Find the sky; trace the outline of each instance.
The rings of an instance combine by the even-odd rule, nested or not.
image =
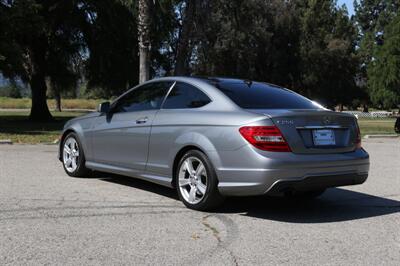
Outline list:
[[[354,15],[354,11],[353,2],[355,0],[338,0],[337,4],[340,6],[344,4],[346,5],[349,13],[349,17],[350,16]]]

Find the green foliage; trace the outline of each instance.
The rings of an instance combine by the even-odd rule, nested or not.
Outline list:
[[[19,78],[30,85],[32,92],[32,99],[31,120],[51,120],[51,115],[47,106],[46,100],[47,80],[51,83],[56,90],[68,89],[74,86],[78,77],[75,67],[74,59],[79,57],[83,45],[79,27],[84,16],[74,1],[65,1],[47,0],[43,1],[27,0],[17,0],[13,1],[0,1],[0,18],[1,22],[0,41],[0,53],[4,59],[0,61],[0,69],[7,78]]]
[[[0,97],[21,98],[22,98],[21,90],[22,89],[15,85],[8,85],[6,86],[0,87]]]
[[[399,72],[399,45],[398,16],[400,4],[398,0],[361,0],[356,2],[356,15],[350,19],[344,6],[338,8],[335,0],[295,0],[291,1],[271,0],[157,0],[151,1],[151,77],[174,74],[186,74],[241,77],[274,83],[296,90],[330,107],[340,104],[357,106],[364,103],[368,92],[374,104],[390,107],[398,104]],[[6,77],[19,78],[30,85],[32,92],[38,87],[43,93],[32,97],[45,98],[47,87],[52,89],[46,93],[51,96],[73,97],[77,96],[110,98],[137,84],[139,75],[137,1],[129,0],[87,0],[83,1],[37,0],[0,0],[0,70]]]
[[[360,61],[359,65],[358,76],[360,85],[369,95],[373,103],[386,106],[391,105],[391,99],[384,99],[388,103],[383,104],[382,99],[393,96],[386,91],[378,92],[377,87],[371,88],[372,82],[367,80],[371,78],[368,76],[375,72],[375,75],[386,74],[378,72],[383,71],[376,68],[368,65],[376,63],[372,62],[377,59],[377,51],[386,38],[386,28],[387,26],[399,12],[400,4],[399,0],[361,0],[359,1],[355,1],[355,21],[354,21],[358,28],[357,55]],[[380,100],[375,96],[379,94],[381,95]]]
[[[373,55],[373,61],[369,64],[368,71],[368,86],[370,90],[371,99],[375,105],[381,105],[387,109],[395,107],[400,103],[400,15],[398,14],[385,28],[385,38],[382,45],[375,48]]]
[[[205,20],[206,24],[204,33],[200,32],[199,42],[194,50],[195,63],[193,67],[193,72],[200,75],[232,76],[272,82],[302,92],[315,99],[319,99],[330,106],[340,103],[351,103],[352,98],[355,94],[356,88],[354,79],[358,61],[354,53],[356,31],[345,10],[337,7],[333,1],[298,0],[294,1],[264,1],[260,0],[238,1],[218,0],[210,2],[210,11]]]
[[[345,104],[351,103],[353,97],[356,92],[356,87],[354,78],[358,63],[354,53],[354,48],[356,33],[354,26],[349,19],[345,9],[336,7],[334,2],[330,1],[318,1],[311,0],[307,1],[300,1],[299,5],[301,22],[300,49],[300,67],[301,81],[304,92],[310,97],[318,99],[326,105],[331,108],[340,103]]]
[[[82,2],[81,9],[86,13],[87,19],[83,32],[87,47],[87,60],[85,60],[85,71],[88,84],[88,89],[99,91],[100,97],[107,97],[121,93],[138,82],[138,61],[137,28],[134,3],[127,6],[123,3],[119,1],[104,1],[91,0]]]

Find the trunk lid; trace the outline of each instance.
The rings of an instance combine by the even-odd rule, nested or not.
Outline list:
[[[266,110],[249,110],[249,111],[265,115],[271,119],[280,130],[288,143],[293,153],[310,154],[342,153],[354,151],[356,147],[358,127],[356,119],[353,115],[335,112],[323,109],[307,110],[282,110],[268,109]]]

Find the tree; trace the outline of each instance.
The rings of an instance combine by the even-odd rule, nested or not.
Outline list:
[[[355,56],[355,48],[356,32],[354,27],[348,17],[347,12],[344,8],[336,8],[334,1],[323,1],[308,0],[304,1],[299,1],[299,9],[301,13],[300,59],[300,68],[302,87],[304,91],[308,96],[319,100],[329,108],[333,109],[336,105],[349,104],[353,101],[351,97],[356,89],[355,78],[357,67],[357,59]]]
[[[266,1],[260,0],[238,1],[216,0],[209,3],[208,14],[200,17],[206,17],[204,21],[190,20],[196,27],[187,46],[192,50],[187,54],[192,55],[192,70],[195,74],[204,75],[231,76],[271,82],[290,88],[305,94],[312,98],[321,100],[332,108],[337,104],[350,104],[356,90],[355,81],[355,76],[357,65],[354,49],[356,37],[356,31],[344,8],[338,8],[334,1],[326,0]],[[204,29],[203,32],[197,28]]]
[[[127,1],[127,2],[103,0],[88,0],[82,3],[81,9],[85,14],[86,19],[81,31],[86,45],[85,52],[81,57],[81,67],[87,82],[87,88],[90,93],[98,97],[107,98],[118,95],[137,84],[139,80],[139,52],[138,43],[136,1]]]
[[[139,56],[140,60],[139,65],[139,83],[141,83],[148,80],[150,76],[150,53],[151,49],[150,30],[151,24],[150,26],[151,16],[151,0],[138,0],[138,25],[139,47]]]
[[[218,0],[209,2],[209,10],[203,23],[204,32],[195,47],[193,57],[196,61],[192,69],[196,74],[205,75],[231,76],[268,81],[293,88],[297,78],[297,60],[296,56],[298,47],[298,17],[295,13],[294,7],[291,1],[263,1],[259,0],[237,1]]]
[[[47,89],[46,78],[51,78],[56,84],[59,79],[52,74],[57,73],[71,73],[72,70],[70,58],[78,53],[81,48],[81,40],[76,21],[79,20],[80,14],[79,10],[73,2],[67,1],[45,0],[47,1],[23,0],[8,1],[2,0],[0,3],[0,22],[1,27],[0,36],[0,52],[1,56],[0,65],[0,69],[5,76],[10,78],[19,77],[30,86],[32,93],[32,103],[30,119],[36,121],[46,121],[52,119],[46,100],[46,93]]]
[[[400,26],[400,13],[385,27],[385,37],[381,46],[375,47],[371,62],[368,66],[368,86],[372,102],[376,105],[380,105],[387,109],[393,108],[400,103]]]
[[[355,1],[355,23],[358,29],[358,39],[356,44],[357,50],[357,55],[359,59],[358,75],[359,83],[365,91],[370,93],[372,88],[368,88],[371,83],[367,82],[368,76],[367,70],[373,59],[373,55],[378,47],[382,45],[385,38],[385,28],[387,25],[399,11],[400,3],[398,0],[362,0],[358,1]]]
[[[201,1],[192,0],[183,1],[184,8],[182,14],[180,14],[181,17],[178,31],[179,33],[176,50],[176,57],[174,73],[176,75],[186,75],[190,72],[189,65],[190,55],[193,48],[193,44],[195,40],[195,29],[194,31],[196,16],[195,18],[198,8],[197,2],[198,4]]]

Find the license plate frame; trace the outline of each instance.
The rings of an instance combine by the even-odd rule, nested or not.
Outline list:
[[[332,146],[336,145],[335,133],[334,130],[330,129],[315,129],[317,130],[312,130],[313,142],[315,146]]]

